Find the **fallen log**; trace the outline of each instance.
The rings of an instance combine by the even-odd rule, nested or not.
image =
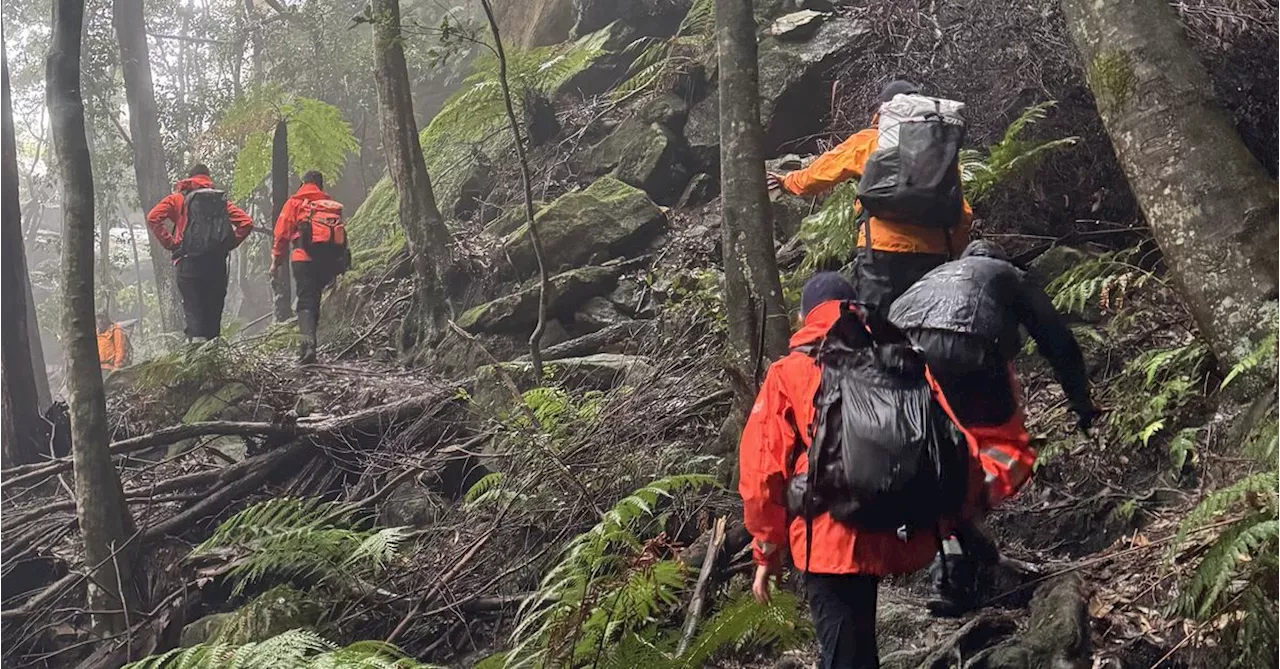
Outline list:
[[[637,320],[630,320],[608,326],[594,333],[589,334],[549,347],[542,352],[543,361],[549,361],[591,355],[600,352],[607,347],[639,336],[655,327],[651,321]],[[530,359],[527,354],[517,358],[517,361],[526,361]]]
[[[704,558],[700,574],[694,589],[682,635],[676,650],[676,657],[683,656],[696,631],[697,627],[702,615],[709,584],[715,571],[716,558],[725,539],[726,518],[722,516],[716,520],[711,535],[708,549]]]

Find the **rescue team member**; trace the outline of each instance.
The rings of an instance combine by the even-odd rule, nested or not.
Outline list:
[[[788,478],[806,473],[810,428],[815,419],[814,398],[821,381],[821,371],[811,356],[797,349],[820,341],[840,316],[840,301],[855,299],[855,289],[837,272],[816,273],[802,289],[801,311],[804,326],[790,339],[792,353],[771,365],[749,416],[739,445],[740,493],[743,500],[745,525],[753,538],[753,556],[756,568],[752,594],[761,602],[769,600],[769,579],[780,571],[784,548],[789,543],[792,565],[807,565],[804,581],[820,648],[822,669],[873,669],[879,666],[875,627],[878,583],[881,576],[918,571],[930,564],[939,541],[933,532],[920,532],[901,540],[895,532],[862,532],[834,521],[827,512],[813,519],[810,529],[811,554],[806,552],[806,521],[787,517],[786,490]]]
[[[325,192],[323,175],[317,171],[310,171],[303,175],[301,186],[287,201],[275,223],[271,265],[268,273],[273,274],[288,252],[296,287],[296,311],[302,340],[298,360],[304,364],[314,363],[316,359],[317,335],[322,292],[346,267],[345,231],[341,221],[341,206]],[[326,235],[324,242],[314,239],[322,229]],[[307,236],[304,244],[304,227]],[[333,239],[335,233],[341,239]]]
[[[225,194],[215,189],[207,167],[201,163],[190,167],[187,177],[176,183],[174,192],[162,199],[147,215],[147,224],[152,233],[164,248],[172,252],[176,269],[176,281],[182,300],[185,319],[185,333],[189,342],[202,342],[219,337],[221,330],[221,319],[228,283],[227,254],[241,243],[251,232],[253,225],[250,216],[225,198]],[[190,196],[198,193],[203,202],[212,202],[212,208],[202,207],[196,214],[199,220],[192,221]],[[201,233],[191,244],[186,244],[189,228],[198,228]],[[220,240],[213,244],[216,248],[210,248],[209,240]],[[172,232],[166,225],[172,223]]]
[[[948,230],[924,227],[872,217],[859,230],[856,245],[858,250],[855,261],[856,287],[861,302],[885,309],[912,284],[930,270],[953,257],[952,251],[962,249],[968,243],[972,220],[972,209],[965,200],[959,223]],[[842,143],[818,157],[808,167],[782,175],[768,174],[769,188],[780,188],[794,195],[818,195],[847,180],[861,178],[868,159],[878,146],[877,112],[872,118],[869,127],[850,136]],[[919,87],[907,81],[895,80],[886,85],[880,94],[877,105],[890,101],[898,94],[919,94]],[[869,228],[871,234],[868,254],[866,239]]]
[[[127,349],[126,338],[122,327],[117,323],[112,323],[107,313],[103,311],[98,313],[96,318],[97,344],[101,370],[106,372],[122,368],[126,364]]]
[[[927,365],[958,423],[978,441],[979,457],[986,475],[986,508],[993,508],[1015,493],[1031,478],[1036,456],[1026,429],[1021,394],[1012,362],[1022,347],[1018,327],[1025,327],[1053,369],[1083,432],[1090,428],[1097,412],[1091,401],[1087,372],[1079,344],[1043,290],[1023,274],[995,243],[979,240],[968,245],[960,259],[943,264],[925,275],[892,304],[889,317],[924,353]],[[958,531],[960,547],[973,558],[988,563],[998,556],[979,524]],[[965,609],[975,594],[966,578],[973,570],[962,569],[966,576],[946,579],[955,589],[939,593],[955,607]],[[947,562],[962,567],[966,562],[948,555]]]

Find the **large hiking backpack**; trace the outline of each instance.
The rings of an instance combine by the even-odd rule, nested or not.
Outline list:
[[[225,192],[210,188],[201,188],[184,193],[184,205],[186,212],[186,223],[178,250],[178,256],[196,256],[209,253],[228,254],[234,245],[234,230],[230,219]]]
[[[860,181],[858,198],[866,215],[891,221],[931,228],[947,229],[959,223],[962,214],[963,200],[958,166],[959,154],[965,135],[965,123],[960,114],[964,103],[914,94],[900,94],[880,106],[877,147],[868,158]]]
[[[789,497],[793,512],[809,520],[826,511],[837,521],[863,530],[905,533],[935,528],[942,517],[960,512],[967,490],[969,461],[967,442],[934,397],[926,378],[924,359],[903,334],[876,313],[858,304],[846,302],[841,305],[841,316],[817,347],[816,358],[823,374],[815,399],[815,415],[806,477],[794,477]]]
[[[298,224],[298,244],[317,262],[325,263],[339,272],[344,272],[349,268],[350,258],[343,217],[343,205],[335,200],[323,199],[308,202],[305,211],[305,216]]]

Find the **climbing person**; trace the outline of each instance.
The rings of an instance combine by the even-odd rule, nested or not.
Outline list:
[[[820,272],[806,282],[801,295],[802,328],[791,338],[791,353],[770,366],[748,418],[739,446],[739,487],[756,566],[752,592],[761,603],[769,600],[770,581],[781,571],[786,545],[793,565],[802,572],[820,652],[822,669],[859,669],[879,667],[875,627],[878,583],[882,576],[915,572],[927,566],[935,554],[948,513],[957,513],[977,470],[969,455],[971,445],[950,423],[933,397],[919,355],[873,311],[855,304],[855,288],[837,272]],[[925,453],[938,453],[937,467],[919,466]],[[852,444],[873,444],[873,448],[850,451]],[[898,361],[881,368],[880,358]],[[825,419],[832,414],[845,418],[838,422]],[[875,407],[871,416],[862,408]]]
[[[959,259],[944,264],[926,274],[893,303],[888,320],[905,332],[923,353],[930,370],[956,420],[977,440],[979,458],[985,474],[983,508],[992,509],[1021,489],[1033,474],[1036,454],[1026,429],[1022,395],[1012,362],[1022,348],[1019,327],[1025,328],[1055,373],[1081,431],[1088,431],[1098,413],[1091,400],[1087,371],[1079,344],[1043,290],[1025,275],[995,243],[979,239],[969,244]],[[962,612],[974,603],[978,569],[1000,558],[981,525],[980,517],[960,529],[954,542],[946,542],[952,573],[936,607],[941,612]]]
[[[331,198],[324,190],[324,177],[319,171],[309,171],[303,175],[301,186],[286,202],[275,223],[270,274],[274,273],[288,253],[296,286],[296,309],[301,339],[298,362],[308,364],[316,362],[317,335],[322,292],[338,275],[350,267],[350,255],[347,247],[342,205]]]
[[[106,311],[100,311],[96,317],[97,344],[101,370],[105,373],[119,369],[127,364],[127,343],[124,331],[119,323],[113,323]]]
[[[945,262],[968,243],[973,212],[961,193],[958,157],[964,134],[961,103],[922,96],[918,86],[905,80],[893,80],[882,89],[869,128],[859,131],[814,160],[809,166],[784,175],[768,174],[769,186],[796,195],[818,195],[849,179],[859,179],[857,250],[852,271],[860,301],[886,311],[894,299],[928,271]],[[912,152],[915,160],[899,160],[899,147]]]
[[[252,232],[253,224],[248,214],[227,199],[225,192],[216,188],[205,165],[197,163],[189,169],[188,176],[176,183],[174,192],[163,198],[147,215],[147,226],[163,247],[171,252],[176,268],[176,282],[182,299],[185,321],[185,332],[188,342],[203,342],[219,337],[228,281],[227,256]],[[172,231],[165,223],[172,223]]]

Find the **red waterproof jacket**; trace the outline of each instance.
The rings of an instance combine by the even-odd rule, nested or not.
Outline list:
[[[286,202],[275,224],[272,250],[273,258],[277,260],[283,259],[291,244],[299,238],[298,223],[306,214],[306,206],[310,201],[333,199],[315,184],[304,183]],[[291,262],[311,262],[311,256],[299,245],[290,254]]]
[[[181,243],[187,222],[185,203],[185,193],[202,188],[214,188],[214,183],[209,176],[199,175],[176,182],[175,192],[165,196],[147,215],[147,224],[152,233],[165,249],[172,251]],[[234,237],[236,247],[249,235],[253,227],[252,220],[246,212],[228,201],[227,210],[234,228]],[[173,223],[172,233],[165,225],[166,220]]]
[[[793,564],[814,573],[883,575],[914,572],[930,564],[939,543],[934,533],[917,533],[905,542],[890,532],[861,532],[832,520],[828,513],[815,518],[810,524],[812,555],[806,555],[806,522],[800,518],[789,519],[785,502],[786,485],[791,475],[802,476],[808,468],[809,427],[814,418],[813,400],[821,379],[820,369],[809,355],[794,351],[771,365],[747,421],[739,446],[739,491],[743,501],[745,525],[753,538],[753,555],[757,564],[779,564],[781,546],[789,540]],[[840,316],[839,301],[828,301],[811,310],[802,328],[789,340],[793,349],[820,340]],[[971,498],[981,489],[981,470],[976,461],[976,444],[966,433],[971,453],[975,454],[971,469]],[[795,461],[794,473],[787,472],[787,462]]]

